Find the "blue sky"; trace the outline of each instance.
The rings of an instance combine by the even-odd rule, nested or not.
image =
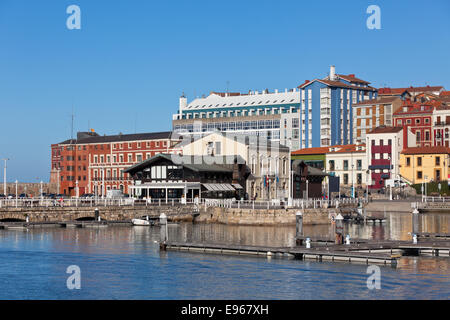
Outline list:
[[[171,129],[171,115],[177,111],[179,95],[184,91],[190,100],[213,90],[226,90],[228,80],[230,91],[294,88],[306,80],[326,76],[331,64],[335,64],[337,73],[354,74],[376,86],[444,85],[450,91],[450,1],[378,1],[272,1],[198,0],[192,1],[54,0],[40,1],[0,0],[0,158],[9,157],[7,181],[15,180],[31,182],[49,179],[50,163],[50,144],[70,138],[72,106],[75,113],[75,131],[87,130],[89,125],[101,134],[165,131]],[[81,9],[81,30],[68,30],[66,7],[76,3]],[[366,9],[373,3],[381,8],[381,30],[368,30]]]

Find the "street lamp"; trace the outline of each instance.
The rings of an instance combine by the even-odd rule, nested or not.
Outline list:
[[[18,180],[15,181],[15,187],[16,199],[15,203],[16,201],[16,206],[17,208],[18,200]]]
[[[392,179],[392,169],[391,171],[392,163],[390,155],[388,158],[390,163],[389,166],[389,177],[391,181]],[[392,180],[390,184],[389,183],[390,195],[390,201],[394,200],[392,198]]]
[[[7,195],[6,180],[7,163],[8,160],[11,160],[8,158],[2,158],[4,159],[0,159],[4,161],[4,193],[5,197]]]
[[[351,173],[352,177],[352,197],[355,198],[354,182],[354,176],[353,178],[354,172],[354,165],[353,162],[351,166],[352,168],[352,175]]]

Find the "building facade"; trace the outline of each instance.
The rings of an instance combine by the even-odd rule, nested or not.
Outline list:
[[[377,97],[377,89],[369,86],[369,82],[356,78],[354,74],[346,75],[336,74],[334,66],[331,66],[329,76],[323,79],[306,80],[299,88],[301,91],[301,148],[322,147],[326,146],[352,144],[355,135],[353,121],[354,116],[352,106],[360,102],[373,99]]]
[[[366,135],[366,158],[368,162],[368,168],[370,176],[369,181],[369,188],[374,189],[379,189],[385,186],[384,180],[389,179],[401,179],[399,170],[400,154],[403,148],[416,146],[415,135],[406,127],[383,127],[379,126]]]
[[[254,136],[249,136],[226,133],[214,132],[214,133],[202,135],[184,140],[179,146],[182,155],[189,157],[195,156],[200,159],[211,159],[211,163],[218,155],[225,158],[238,156],[242,158],[250,170],[251,174],[246,181],[246,189],[248,199],[264,199],[264,200],[288,198],[290,164],[289,157],[289,148],[272,141]]]
[[[78,132],[77,138],[51,145],[52,158],[51,163],[51,183],[56,184],[59,193],[71,196],[80,196],[86,193],[91,193],[100,196],[106,195],[107,190],[118,189],[128,194],[128,188],[132,183],[131,177],[123,171],[128,167],[151,157],[159,153],[175,153],[179,151],[175,146],[180,140],[173,137],[171,132],[164,132],[133,134],[123,134],[108,136],[101,136],[94,132]]]
[[[340,184],[346,186],[362,187],[367,185],[369,176],[368,173],[368,167],[366,153],[366,148],[364,144],[359,145],[351,145],[330,147],[328,152],[326,154],[326,172],[329,174],[340,178]]]
[[[430,102],[422,104],[414,103],[409,100],[405,100],[402,105],[393,115],[394,125],[398,127],[403,126],[410,129],[412,133],[416,135],[416,140],[417,146],[421,146],[425,147],[433,145],[433,125],[432,123],[433,113],[435,106]]]
[[[245,191],[245,181],[249,174],[248,169],[241,157],[231,157],[230,165],[220,156],[214,158],[214,163],[209,163],[207,159],[203,158],[181,162],[177,155],[169,154],[157,154],[151,158],[133,166],[124,171],[131,176],[134,182],[130,188],[132,197],[136,198],[157,199],[161,199],[167,201],[172,200],[189,199],[192,201],[196,198],[200,199],[205,198],[234,198],[239,199],[244,197]]]
[[[450,147],[450,106],[442,106],[434,109],[432,116],[433,130],[433,135],[432,133],[433,141],[433,146],[441,146]]]
[[[306,81],[299,87],[281,92],[277,90],[270,92],[266,89],[261,92],[251,90],[248,94],[236,93],[225,93],[211,92],[209,96],[196,99],[189,103],[184,95],[180,98],[179,110],[177,114],[173,115],[173,130],[184,135],[217,131],[239,133],[266,137],[289,147],[293,150],[337,144],[351,144],[353,140],[353,116],[352,105],[362,101],[376,98],[377,90],[369,86],[369,82],[357,78],[353,75],[337,75],[333,65],[327,78],[310,81]]]
[[[366,137],[366,133],[371,131],[379,126],[393,126],[392,118],[394,112],[400,108],[402,104],[402,98],[396,96],[388,97],[380,97],[380,96],[375,99],[370,100],[358,103],[353,106],[353,112],[354,116],[353,120],[354,132],[354,143],[358,144],[365,143]]]
[[[209,96],[195,99],[189,103],[184,95],[180,98],[179,110],[177,114],[173,115],[173,131],[183,135],[189,135],[210,133],[216,131],[259,136],[288,145],[295,149],[300,148],[300,91],[295,88],[289,90],[269,92],[267,89],[262,91],[251,91],[247,94],[235,93],[223,93],[211,92]]]
[[[418,184],[433,181],[437,182],[449,179],[449,164],[450,148],[443,146],[436,146],[434,147],[420,147],[406,148],[401,152],[400,161],[400,174],[413,184]]]

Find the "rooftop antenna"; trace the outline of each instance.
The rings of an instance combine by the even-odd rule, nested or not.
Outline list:
[[[71,143],[73,142],[72,139],[73,141],[73,136],[74,132],[73,134],[74,126],[74,107],[72,104],[72,108],[71,123]]]
[[[229,83],[230,83],[227,79],[226,84],[227,84],[226,88],[226,92],[228,95],[229,91]]]

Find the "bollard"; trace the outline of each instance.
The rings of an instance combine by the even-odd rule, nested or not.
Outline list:
[[[419,232],[419,212],[417,208],[415,208],[412,213],[412,234],[416,234],[416,236]]]
[[[335,220],[335,244],[343,244],[343,216],[340,214],[339,213]]]
[[[159,216],[160,230],[160,237],[161,243],[165,243],[164,244],[168,241],[168,236],[167,221],[167,217],[165,213],[161,213],[160,218]]]
[[[310,242],[311,242],[310,238],[306,238],[306,248],[309,248],[307,249],[311,248]]]
[[[297,211],[296,216],[296,244],[297,246],[301,246],[303,241],[303,237],[302,239],[303,233],[303,215],[302,211]]]
[[[351,235],[347,234],[345,243],[346,245],[350,245],[350,236]]]

